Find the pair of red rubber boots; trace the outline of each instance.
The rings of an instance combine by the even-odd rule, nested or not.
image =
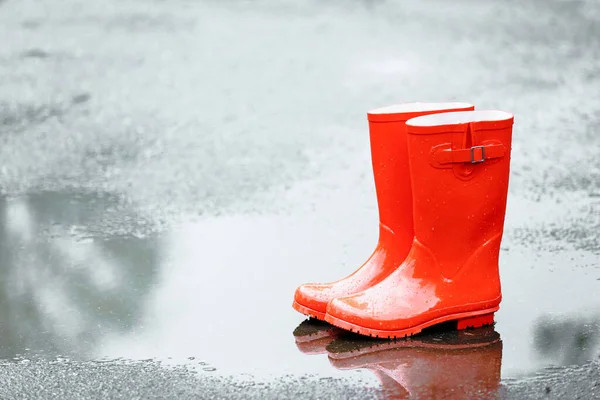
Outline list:
[[[498,261],[504,223],[509,177],[513,114],[495,110],[475,111],[473,105],[464,103],[407,103],[368,111],[371,152],[380,223],[378,244],[369,259],[354,273],[334,283],[301,285],[295,292],[293,307],[300,312],[346,330],[373,337],[392,338],[411,336],[430,326],[447,321],[457,321],[457,330],[492,324],[501,300],[501,290]]]

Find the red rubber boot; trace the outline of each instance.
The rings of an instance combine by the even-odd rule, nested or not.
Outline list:
[[[321,320],[324,318],[328,302],[336,297],[345,296],[361,291],[379,282],[393,271],[406,257],[413,240],[413,223],[412,200],[407,149],[407,141],[405,121],[413,117],[437,113],[461,110],[473,110],[474,106],[466,103],[407,103],[376,109],[368,112],[372,161],[380,221],[379,240],[374,252],[360,268],[348,277],[332,283],[322,284],[303,284],[295,292],[293,307],[299,312]]]
[[[379,283],[359,293],[330,301],[327,310],[326,321],[336,326],[365,335],[388,338],[409,336],[420,332],[423,328],[445,321],[457,321],[457,328],[479,327],[493,322],[493,314],[499,309],[501,290],[498,266],[499,249],[502,237],[508,188],[513,115],[500,111],[469,111],[439,114],[416,118],[407,122],[409,159],[412,182],[415,238],[410,251],[404,262],[396,264],[395,270]]]
[[[407,340],[390,341],[355,338],[348,340],[341,337],[333,341],[326,348],[330,362],[336,369],[343,370],[366,369],[372,372],[379,380],[385,398],[401,399],[406,398],[443,399],[498,398],[501,377],[502,343],[499,335],[491,326],[475,330],[447,332],[423,335]]]

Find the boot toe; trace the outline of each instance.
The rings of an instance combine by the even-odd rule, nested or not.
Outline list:
[[[305,284],[298,287],[295,293],[294,300],[301,305],[319,312],[325,313],[327,305],[330,299],[330,285],[318,284]]]
[[[361,295],[352,295],[354,296],[343,297],[334,299],[327,305],[327,314],[331,315],[331,316],[349,323],[359,325],[364,325],[365,319],[373,313],[369,303],[364,300]]]

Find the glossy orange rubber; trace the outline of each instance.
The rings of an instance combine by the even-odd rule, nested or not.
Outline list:
[[[493,313],[499,309],[501,294],[498,260],[503,231],[509,176],[513,118],[512,114],[500,111],[468,111],[438,114],[415,118],[407,122],[409,160],[413,194],[414,229],[415,237],[408,255],[404,261],[396,265],[395,270],[379,283],[353,295],[336,298],[329,303],[325,320],[338,327],[369,336],[392,338],[411,336],[432,325],[456,319],[458,329],[470,326],[480,326],[493,320]]]
[[[337,339],[327,346],[328,357],[332,366],[340,370],[366,369],[372,372],[379,380],[386,398],[460,399],[477,398],[495,398],[500,387],[502,356],[502,343],[499,334],[491,327],[468,331],[469,335],[460,335],[449,339],[443,334],[438,337],[425,335],[405,340],[379,342],[365,339],[362,343],[345,344],[342,339]],[[344,346],[353,350],[344,352]]]
[[[376,248],[364,264],[352,274],[336,282],[323,284],[304,284],[297,288],[294,296],[293,307],[301,313],[319,319],[324,319],[328,302],[337,297],[349,295],[363,290],[379,282],[393,271],[406,256],[410,248],[414,236],[411,186],[409,170],[405,121],[414,117],[437,113],[464,110],[473,110],[474,106],[467,103],[405,103],[372,110],[368,112],[372,164],[379,212],[379,239]]]

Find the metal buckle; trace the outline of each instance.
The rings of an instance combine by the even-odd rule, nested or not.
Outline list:
[[[485,147],[483,146],[474,146],[470,148],[471,159],[471,163],[474,164],[483,162],[486,160],[485,155]],[[476,160],[475,158],[475,154],[474,150],[476,149],[481,149],[481,158],[480,160]]]

